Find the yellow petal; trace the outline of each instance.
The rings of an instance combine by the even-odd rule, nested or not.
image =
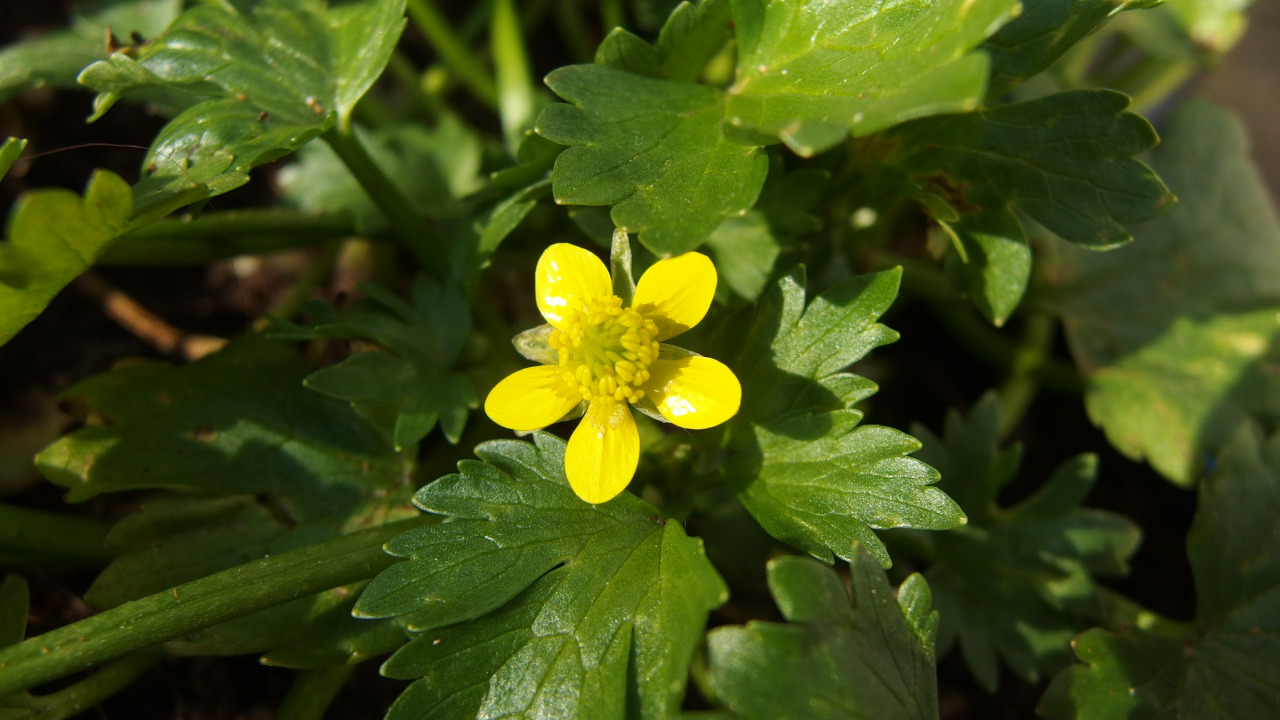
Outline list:
[[[546,320],[557,329],[564,329],[564,322],[571,312],[580,308],[583,301],[598,298],[606,298],[612,296],[612,286],[609,274],[602,261],[586,249],[566,243],[559,243],[546,248],[536,266],[535,290],[538,308]]]
[[[644,273],[637,284],[632,306],[647,317],[653,319],[659,330],[656,340],[663,341],[684,332],[697,324],[705,315],[714,297],[717,280],[716,268],[708,257],[699,253],[691,252],[672,258],[659,260]]]
[[[520,370],[506,377],[491,390],[485,401],[485,413],[496,423],[511,430],[530,431],[542,428],[561,419],[582,400],[581,394],[562,380],[560,368],[556,366],[537,366]]]
[[[638,430],[628,404],[608,399],[597,399],[591,402],[583,419],[569,440],[565,458],[566,475],[572,488],[579,497],[588,503],[599,504],[610,500],[625,489],[633,477],[637,467],[640,447]]]
[[[661,357],[650,366],[651,377],[644,387],[646,394],[665,418],[674,424],[689,429],[705,429],[724,422],[738,412],[741,400],[741,386],[733,372],[721,362],[710,358],[689,355],[684,357]]]

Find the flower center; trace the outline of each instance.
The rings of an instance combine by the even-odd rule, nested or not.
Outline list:
[[[634,309],[624,308],[618,296],[586,301],[580,309],[567,318],[563,330],[557,329],[551,334],[550,345],[557,350],[564,380],[579,390],[584,400],[589,401],[598,398],[635,402],[643,398],[645,392],[639,387],[650,379],[649,366],[658,355],[659,343],[654,340],[657,330],[655,323]]]

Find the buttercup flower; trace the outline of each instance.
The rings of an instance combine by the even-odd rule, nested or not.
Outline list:
[[[535,431],[560,420],[585,402],[584,417],[569,439],[565,460],[566,475],[577,496],[592,504],[607,502],[626,488],[637,468],[640,444],[631,406],[684,428],[705,429],[722,423],[738,412],[742,387],[726,365],[663,342],[695,326],[706,314],[715,292],[717,276],[710,258],[695,252],[656,262],[639,279],[630,308],[614,295],[608,270],[593,253],[569,244],[554,244],[543,253],[536,267],[537,307],[550,326],[549,343],[558,364],[521,369],[502,380],[486,397],[485,412],[498,424],[517,431]]]

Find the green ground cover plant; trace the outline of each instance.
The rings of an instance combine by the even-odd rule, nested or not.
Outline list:
[[[178,717],[157,679],[195,673],[267,685],[247,702],[282,720],[515,718],[763,720],[845,718],[1266,718],[1280,715],[1280,222],[1235,116],[1184,89],[1239,41],[1247,3],[1203,0],[848,0],[485,0],[80,0],[58,29],[28,33],[0,48],[0,127],[22,128],[0,146],[0,174],[11,197],[0,255],[0,359],[27,370],[4,377],[0,487],[0,720],[53,720],[98,710],[113,717]],[[140,339],[121,346],[79,329],[86,312]],[[248,717],[224,690],[191,717]],[[64,368],[42,367],[49,337],[86,357]],[[182,328],[185,302],[239,311]],[[113,282],[154,289],[151,314]],[[189,279],[229,275],[231,292]],[[50,107],[65,124],[40,129]]]

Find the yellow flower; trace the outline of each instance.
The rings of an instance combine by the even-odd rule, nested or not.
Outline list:
[[[738,411],[742,388],[730,369],[720,362],[662,342],[695,326],[706,314],[715,292],[717,275],[709,257],[693,252],[656,262],[639,279],[630,308],[614,295],[608,271],[595,254],[570,244],[554,244],[543,253],[536,267],[536,293],[539,310],[550,326],[549,341],[559,364],[521,369],[502,380],[486,397],[485,412],[498,424],[517,431],[533,431],[559,421],[585,401],[583,420],[570,437],[565,458],[566,475],[575,493],[593,505],[611,500],[627,486],[636,471],[640,447],[638,432],[630,405],[684,428],[705,429],[726,421]]]

